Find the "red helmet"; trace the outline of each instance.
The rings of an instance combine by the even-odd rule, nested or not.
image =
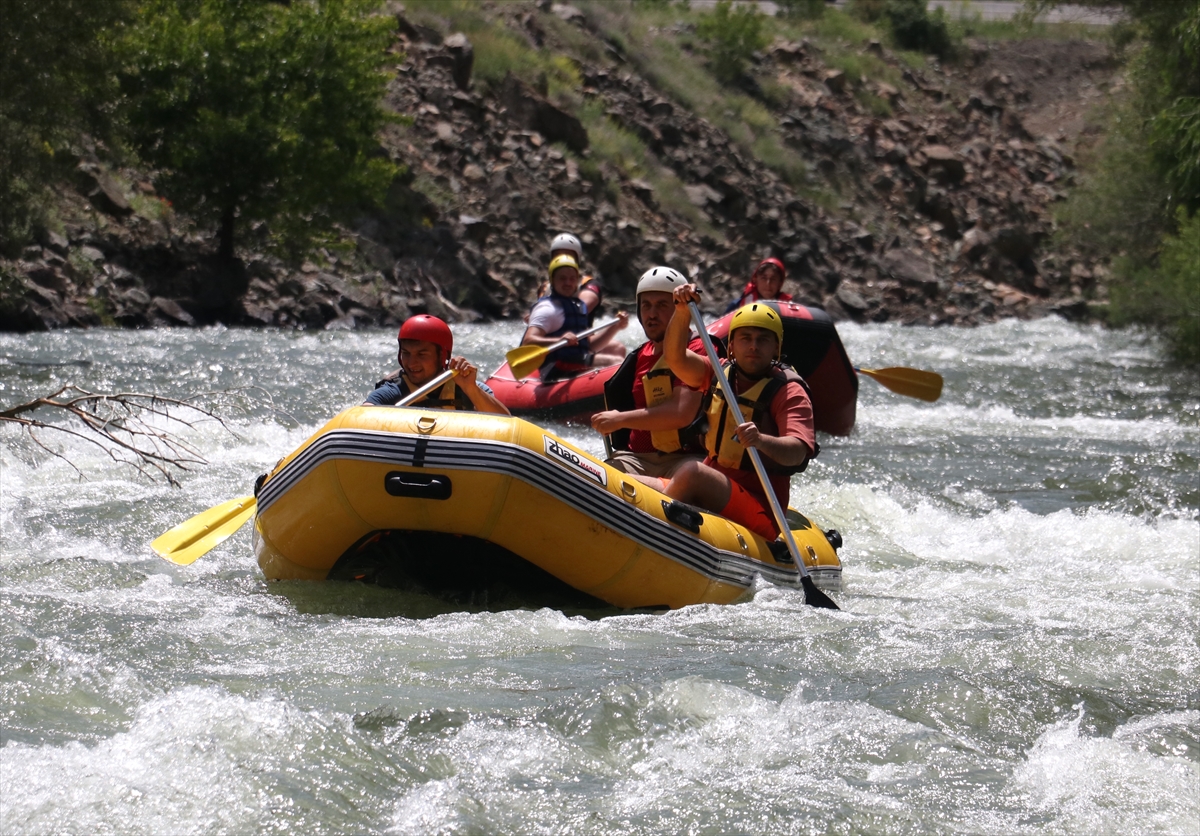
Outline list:
[[[448,360],[452,352],[453,344],[453,338],[452,333],[447,324],[439,318],[425,314],[419,314],[411,317],[404,322],[399,331],[398,340],[417,340],[430,342],[440,347],[445,353],[443,360]]]
[[[782,261],[777,258],[771,257],[763,260],[758,264],[754,271],[754,275],[757,275],[762,268],[767,265],[775,266],[780,271],[782,279],[786,279],[787,275],[787,271]]]

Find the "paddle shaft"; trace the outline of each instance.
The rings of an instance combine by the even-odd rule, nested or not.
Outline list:
[[[592,334],[616,324],[616,322],[609,322],[590,328],[575,335],[577,341]],[[569,341],[564,338],[548,346],[542,346],[547,354],[568,345]]]
[[[451,369],[447,369],[399,400],[394,406],[399,407],[406,406],[419,399],[427,394],[434,389],[442,385],[451,378],[458,374],[457,370]]]
[[[767,472],[757,449],[747,446],[746,451],[750,457],[781,532],[803,579],[809,579],[809,574],[792,534],[785,515],[772,486]],[[739,424],[744,423],[744,418],[738,405],[737,397],[730,382],[722,369],[720,361],[704,323],[701,312],[695,302],[689,302],[689,308],[693,322],[703,342],[716,379],[726,402],[739,419]]]

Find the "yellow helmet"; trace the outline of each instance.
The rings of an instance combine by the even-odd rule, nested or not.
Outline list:
[[[579,267],[577,261],[573,256],[567,254],[563,254],[555,257],[550,263],[548,270],[550,276],[552,279],[556,270],[563,267],[571,267],[578,271]]]
[[[755,327],[764,329],[774,333],[777,339],[777,359],[781,351],[783,340],[783,331],[782,320],[778,312],[762,302],[753,302],[738,309],[731,318],[728,333],[731,344],[734,330],[743,327]]]

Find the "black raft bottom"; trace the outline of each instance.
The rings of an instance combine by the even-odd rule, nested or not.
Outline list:
[[[478,538],[425,531],[385,530],[371,533],[347,550],[330,571],[327,580],[355,582],[432,596],[447,605],[444,611],[498,611],[514,609],[548,607],[570,613],[598,617],[623,611],[574,588],[508,550]]]

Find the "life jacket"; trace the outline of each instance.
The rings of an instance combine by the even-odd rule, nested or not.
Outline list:
[[[707,417],[708,429],[705,439],[705,449],[720,465],[733,469],[753,470],[753,465],[745,448],[735,436],[739,422],[728,407],[719,385],[715,380],[709,391],[703,411]],[[751,413],[746,418],[754,423],[762,434],[777,436],[779,431],[770,412],[770,405],[776,394],[791,381],[802,386],[811,399],[811,391],[807,384],[789,365],[775,363],[770,373],[737,397],[744,416],[748,407]],[[765,454],[760,455],[765,467],[770,471],[788,475],[803,472],[811,459],[819,454],[819,444],[803,464],[796,466],[780,465]],[[725,362],[720,373],[725,374],[732,384],[734,376],[728,372],[736,366],[731,362]]]
[[[629,411],[636,408],[633,393],[638,358],[647,343],[630,352],[616,372],[604,385],[606,410]],[[703,449],[703,437],[707,428],[705,411],[701,409],[690,424],[680,429],[651,431],[651,442],[656,451],[663,453],[671,453],[683,451],[700,453]],[[646,406],[651,407],[665,402],[671,398],[674,390],[672,376],[664,354],[643,378],[642,383]],[[621,429],[610,434],[610,440],[614,449],[629,450],[631,429]]]
[[[454,378],[450,378],[440,389],[430,393],[409,405],[420,408],[466,410],[471,411],[475,410],[475,406],[463,390],[456,386]],[[404,397],[419,387],[413,387],[407,376],[401,371],[397,370],[388,375],[376,385],[376,388],[391,382],[398,382]]]
[[[588,315],[582,302],[577,297],[567,297],[552,291],[549,298],[559,306],[564,315],[564,322],[561,327],[546,336],[557,337],[567,333],[580,333],[589,327]],[[543,365],[544,369],[550,364],[567,365],[575,365],[581,368],[588,367],[591,359],[587,344],[587,337],[574,346],[566,346],[549,353]]]

